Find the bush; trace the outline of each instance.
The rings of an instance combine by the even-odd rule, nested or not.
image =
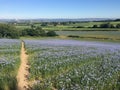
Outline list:
[[[0,37],[3,38],[19,38],[19,33],[15,27],[11,25],[4,24],[0,24]]]
[[[47,24],[49,23],[44,22],[40,25],[44,27],[49,25]]]
[[[75,26],[72,28],[85,28],[82,26]]]
[[[120,24],[118,24],[117,23],[116,28],[120,28]]]
[[[92,29],[93,28],[98,28],[98,25],[93,25]]]
[[[68,37],[77,38],[81,37],[80,36],[74,35],[68,35]]]
[[[47,34],[47,36],[58,36],[55,31],[48,31]]]
[[[44,30],[43,31],[41,27],[37,27],[33,28],[29,29],[30,28],[22,30],[22,35],[20,36],[45,36],[46,34]]]
[[[113,24],[108,23],[106,24],[102,24],[101,23],[100,28],[115,28]]]

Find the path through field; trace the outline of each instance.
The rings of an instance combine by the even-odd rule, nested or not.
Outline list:
[[[18,86],[18,90],[28,90],[29,86],[28,88],[28,79],[27,81],[29,73],[28,68],[29,70],[28,59],[28,55],[26,54],[25,45],[23,41],[22,40],[21,54],[20,59],[21,57],[21,62],[18,72],[17,76]]]

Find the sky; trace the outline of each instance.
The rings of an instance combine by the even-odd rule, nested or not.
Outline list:
[[[0,18],[3,19],[21,19],[19,18],[27,19],[32,18],[30,19],[45,18],[120,18],[120,0],[0,0]]]

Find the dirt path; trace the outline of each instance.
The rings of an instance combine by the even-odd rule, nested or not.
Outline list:
[[[18,72],[17,76],[18,86],[18,90],[29,90],[28,83],[28,78],[29,72],[28,68],[29,70],[28,59],[28,54],[27,56],[24,43],[22,40],[21,54],[20,59],[21,57],[21,62]]]

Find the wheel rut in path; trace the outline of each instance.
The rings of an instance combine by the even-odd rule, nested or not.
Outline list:
[[[21,51],[20,60],[21,58],[20,66],[18,70],[17,79],[18,84],[17,89],[20,90],[30,90],[29,87],[28,79],[29,73],[29,69],[30,67],[28,63],[28,55],[26,54],[25,45],[24,41],[22,41]]]

